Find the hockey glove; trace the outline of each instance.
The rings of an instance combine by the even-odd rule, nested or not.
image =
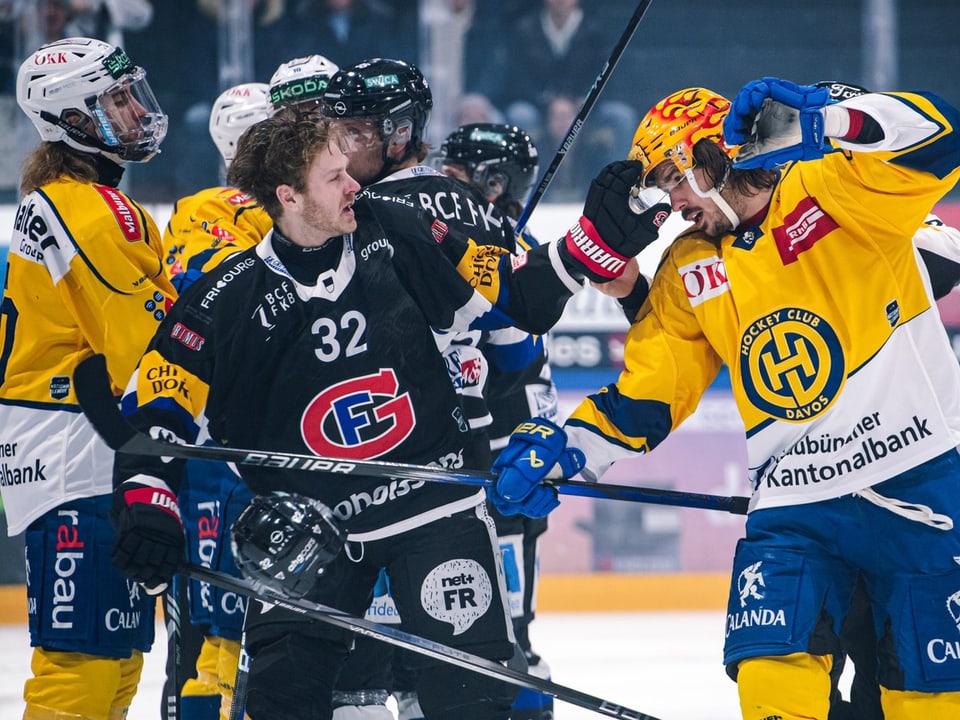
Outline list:
[[[114,489],[110,514],[110,519],[116,534],[111,560],[123,575],[140,583],[149,595],[159,594],[164,591],[181,563],[185,561],[185,543],[183,526],[175,494],[161,479],[138,475],[137,479],[128,479]]]
[[[347,534],[339,525],[331,510],[320,501],[296,494],[275,494],[266,496],[256,496],[237,518],[231,530],[231,545],[235,562],[245,577],[264,586],[285,597],[300,598],[310,593],[329,564],[336,558],[343,546]]]
[[[639,179],[642,169],[639,161],[617,161],[605,167],[592,182],[586,198],[582,216],[559,242],[560,257],[569,271],[597,283],[607,282],[620,276],[628,260],[657,239],[660,228],[669,216],[670,206],[665,203],[658,204],[638,215],[630,207],[631,189]]]
[[[488,496],[496,509],[504,515],[522,514],[531,518],[543,517],[560,505],[556,489],[542,483],[549,478],[572,477],[584,467],[585,457],[579,449],[566,447],[567,435],[562,428],[543,418],[533,418],[515,428],[508,444],[499,455],[493,465],[493,469],[499,475],[488,491]]]
[[[729,145],[740,145],[733,167],[744,169],[764,168],[769,169],[789,161],[818,159],[831,149],[825,138],[823,109],[830,101],[830,91],[827,87],[803,86],[784,80],[768,77],[747,83],[734,99],[729,113],[724,121],[723,130],[724,142]]]

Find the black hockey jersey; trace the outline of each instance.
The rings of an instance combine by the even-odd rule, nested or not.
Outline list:
[[[550,255],[550,248],[540,247],[530,255],[531,243],[518,244],[511,220],[472,186],[425,166],[414,166],[393,173],[358,193],[357,203],[369,206],[390,237],[401,242],[419,242],[419,236],[428,231],[439,239],[450,260],[466,271],[473,285],[481,288],[489,268],[476,262],[470,267],[470,250],[481,247],[500,247],[507,253],[499,258],[503,289],[498,295],[489,297],[522,327],[543,331],[556,323],[565,300],[580,287]],[[495,417],[489,403],[490,377],[496,377],[499,408],[540,406],[539,395],[530,398],[526,378],[539,386],[541,370],[545,371],[542,339],[511,327],[482,333],[477,331],[437,337],[452,380],[459,394],[472,429],[488,428]],[[497,436],[508,434],[516,423],[535,414],[526,409],[514,422],[501,418],[509,426],[505,433],[498,427]],[[531,284],[543,292],[525,295],[522,291]]]
[[[457,468],[479,467],[477,450],[434,340],[432,328],[465,329],[490,322],[496,313],[444,259],[438,246],[429,236],[406,242],[388,236],[358,203],[358,232],[343,239],[339,261],[311,287],[296,282],[275,254],[273,232],[256,247],[232,257],[196,281],[176,303],[147,350],[123,398],[123,410],[138,427],[153,434],[171,433],[190,442],[208,437],[225,446],[312,454],[349,459],[374,459]],[[414,523],[474,505],[480,496],[476,487],[242,467],[243,479],[258,492],[277,490],[303,492],[328,504],[355,538],[387,536]],[[162,478],[177,488],[180,469],[157,458],[122,456],[117,463],[116,482],[141,474]]]

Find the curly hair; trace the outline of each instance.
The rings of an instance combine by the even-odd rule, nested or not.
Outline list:
[[[285,107],[271,117],[252,125],[242,134],[238,142],[236,154],[227,174],[227,182],[253,197],[275,223],[284,212],[276,194],[276,187],[286,184],[301,192],[306,191],[306,178],[311,164],[319,152],[338,140],[340,135],[329,119],[291,107]]]

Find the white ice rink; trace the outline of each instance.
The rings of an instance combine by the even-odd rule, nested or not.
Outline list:
[[[735,685],[725,676],[721,662],[723,635],[723,612],[684,611],[678,612],[598,613],[540,613],[531,628],[532,645],[550,664],[555,682],[663,720],[736,720],[740,717]],[[28,636],[25,626],[0,625],[0,720],[19,720],[22,712],[21,686],[29,672]],[[128,720],[158,720],[165,651],[162,645],[148,655],[139,696],[135,699]],[[555,720],[592,720],[603,716],[579,707],[558,701],[555,706]],[[163,637],[163,630],[158,626],[158,638]]]

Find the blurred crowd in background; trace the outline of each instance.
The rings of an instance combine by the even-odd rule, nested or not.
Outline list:
[[[39,138],[16,105],[13,85],[17,67],[27,54],[46,41],[73,35],[96,36],[122,46],[145,70],[171,125],[159,159],[129,171],[123,183],[144,203],[167,203],[220,181],[219,157],[206,129],[210,106],[221,90],[241,82],[268,82],[277,65],[298,56],[320,54],[342,66],[377,56],[412,61],[421,68],[433,88],[435,106],[427,137],[436,147],[451,130],[464,122],[510,122],[530,133],[540,150],[542,174],[567,134],[584,99],[638,5],[638,0],[0,0],[0,202],[15,203],[19,163]],[[802,82],[834,79],[886,89],[935,89],[953,103],[960,100],[960,75],[955,74],[960,5],[956,0],[815,0],[771,6],[751,0],[661,2],[654,2],[543,198],[547,202],[580,202],[591,177],[609,161],[626,156],[638,119],[664,93],[685,85],[708,87],[727,96],[753,77],[772,74]],[[874,56],[884,57],[886,72],[876,72]]]

